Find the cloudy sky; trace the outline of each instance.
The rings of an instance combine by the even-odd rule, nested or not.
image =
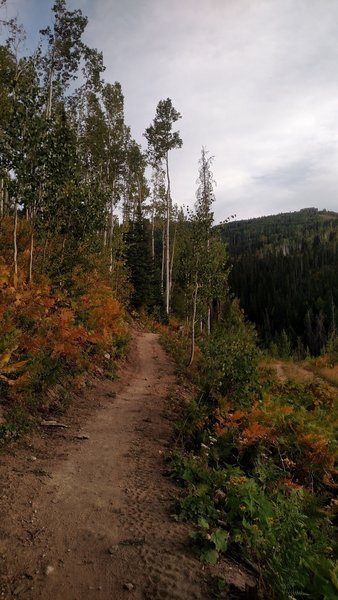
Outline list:
[[[183,148],[170,153],[173,199],[180,204],[193,203],[196,186],[197,164],[203,144],[214,157],[213,171],[217,184],[214,210],[217,222],[234,213],[239,219],[293,210],[310,206],[338,210],[338,0],[69,0],[69,6],[80,8],[89,18],[85,42],[103,51],[106,68],[105,79],[112,82],[120,81],[125,97],[126,122],[131,126],[135,139],[144,146],[143,132],[153,119],[158,101],[170,97],[175,107],[182,115],[179,127],[183,140]],[[17,13],[28,31],[28,44],[35,45],[39,28],[49,23],[52,0],[8,0],[8,14]]]

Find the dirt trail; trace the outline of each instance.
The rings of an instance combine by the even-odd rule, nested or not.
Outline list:
[[[50,429],[41,437],[34,437],[11,456],[2,456],[0,468],[0,598],[32,600],[118,600],[122,599],[177,600],[206,599],[202,565],[189,553],[187,527],[171,520],[169,515],[170,499],[177,491],[173,483],[161,475],[163,469],[162,454],[170,443],[172,429],[167,397],[174,380],[173,368],[154,334],[138,333],[134,347],[119,384],[101,380],[87,391],[66,418],[59,419],[70,425],[69,429]]]
[[[272,363],[272,367],[276,370],[276,374],[279,381],[283,382],[283,383],[290,379],[302,383],[311,381],[314,379],[314,375],[311,371],[307,370],[296,363],[285,361],[275,359]]]

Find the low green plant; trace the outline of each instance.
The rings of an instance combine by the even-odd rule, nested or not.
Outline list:
[[[318,380],[300,383],[292,381],[281,382],[269,371],[260,369],[254,331],[246,325],[239,311],[229,315],[228,324],[217,331],[201,346],[203,353],[199,365],[199,393],[187,408],[178,426],[181,441],[186,453],[182,456],[174,455],[171,462],[172,475],[186,489],[175,502],[176,519],[194,522],[193,540],[197,553],[203,561],[215,563],[221,553],[249,559],[260,574],[260,597],[272,600],[331,600],[338,597],[337,549],[335,520],[338,446],[337,439],[338,406],[335,390]]]
[[[258,389],[258,363],[259,353],[255,341],[255,333],[252,327],[242,322],[239,327],[221,328],[204,344],[204,359],[202,373],[204,388],[213,396],[222,396],[228,398],[240,406],[248,406],[252,401],[252,394]]]
[[[197,553],[203,561],[215,564],[221,552],[239,553],[253,561],[261,568],[266,583],[279,600],[289,600],[294,597],[306,598],[315,578],[318,594],[311,596],[314,600],[324,600],[326,590],[334,590],[336,573],[336,567],[331,558],[333,551],[331,545],[332,526],[328,515],[324,516],[318,501],[303,489],[292,489],[281,486],[269,492],[261,487],[259,481],[247,476],[240,468],[232,467],[219,470],[208,468],[198,459],[188,458],[179,462],[176,456],[173,462],[173,468],[176,477],[187,483],[187,496],[177,501],[175,507],[179,519],[193,521],[197,528],[192,535]],[[324,556],[326,557],[321,570],[319,566]]]
[[[198,550],[198,554],[200,559],[205,562],[213,565],[216,564],[220,554],[226,552],[228,544],[229,533],[219,528],[210,532],[208,523],[205,519],[200,519],[200,529],[192,533],[191,536]]]

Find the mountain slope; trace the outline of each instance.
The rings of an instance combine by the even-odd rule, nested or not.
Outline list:
[[[231,277],[231,285],[249,319],[256,324],[263,343],[268,346],[273,340],[280,344],[285,342],[284,330],[295,349],[302,355],[307,347],[312,354],[318,354],[325,344],[331,332],[337,325],[338,287],[338,213],[309,208],[297,212],[274,215],[217,226],[228,246],[233,266]]]

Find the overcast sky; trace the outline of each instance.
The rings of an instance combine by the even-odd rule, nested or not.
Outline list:
[[[181,205],[194,202],[199,155],[203,144],[214,158],[213,172],[217,183],[214,210],[217,222],[234,213],[239,219],[299,209],[310,206],[338,210],[338,0],[71,0],[68,5],[81,9],[89,18],[85,42],[103,51],[106,68],[105,80],[120,82],[125,96],[125,116],[135,139],[145,147],[143,132],[153,119],[158,101],[170,97],[174,106],[183,116],[178,125],[183,139],[183,149],[171,151],[171,168],[173,200]],[[28,44],[37,42],[38,29],[49,24],[52,0],[8,0],[10,14],[17,13],[28,31]]]

